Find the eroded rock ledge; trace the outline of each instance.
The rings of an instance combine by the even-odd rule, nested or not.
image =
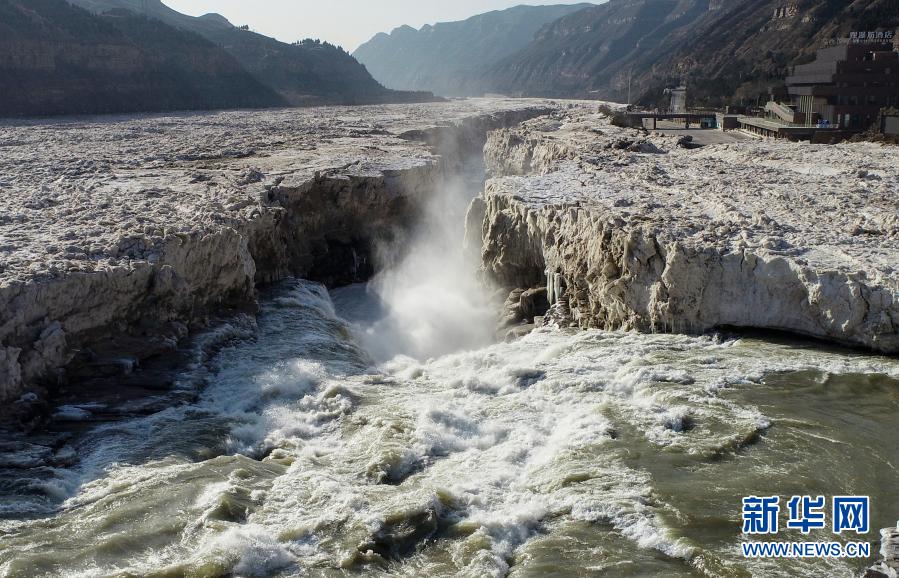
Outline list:
[[[0,124],[0,404],[7,405],[27,391],[50,388],[76,374],[90,374],[91,367],[130,366],[168,349],[211,315],[232,308],[253,308],[257,285],[294,275],[336,284],[365,279],[373,270],[373,243],[388,239],[413,222],[419,199],[433,191],[443,173],[480,163],[488,131],[513,125],[552,110],[550,102],[478,100],[454,103],[92,119]]]
[[[486,276],[506,289],[546,286],[551,303],[578,326],[649,331],[700,332],[723,326],[782,330],[889,353],[899,352],[899,157],[899,148],[872,144],[814,145],[750,140],[689,150],[679,147],[676,138],[610,126],[603,116],[580,107],[492,134],[486,148],[487,170],[494,176],[469,211],[467,239],[481,240],[481,255]]]

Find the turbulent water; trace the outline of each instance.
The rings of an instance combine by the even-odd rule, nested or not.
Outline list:
[[[194,339],[192,359],[171,390],[140,396],[90,393],[90,401],[61,406],[47,431],[27,436],[0,431],[0,577],[343,576],[855,576],[871,560],[746,561],[739,550],[741,497],[751,495],[871,495],[874,530],[894,524],[899,511],[899,361],[793,341],[733,336],[696,337],[542,328],[512,343],[492,343],[497,311],[463,260],[459,230],[469,186],[448,186],[425,207],[421,225],[401,250],[382,248],[382,271],[371,283],[333,291],[301,279],[288,281],[265,294],[258,316],[235,319]],[[805,539],[784,533],[778,539]]]
[[[266,298],[257,321],[236,322],[207,336],[225,345],[183,374],[184,385],[206,382],[197,399],[141,417],[91,422],[99,406],[63,407],[59,420],[89,420],[52,456],[38,442],[5,453],[0,482],[0,574],[7,576],[340,576],[360,574],[414,576],[853,576],[867,561],[746,562],[739,554],[740,500],[743,495],[871,494],[874,529],[894,524],[899,508],[899,427],[899,362],[811,345],[743,337],[703,337],[541,329],[520,340],[418,360],[400,355],[379,363],[364,346],[385,310],[374,287],[356,286],[329,294],[320,285],[290,280]]]

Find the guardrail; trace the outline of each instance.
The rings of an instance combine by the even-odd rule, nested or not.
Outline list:
[[[781,103],[771,101],[765,104],[765,111],[770,112],[777,116],[786,122],[792,124],[794,123],[796,114],[793,109]]]

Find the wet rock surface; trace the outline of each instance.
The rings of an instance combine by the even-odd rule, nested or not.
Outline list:
[[[374,269],[373,244],[396,234],[415,220],[418,202],[433,189],[443,173],[473,162],[480,164],[486,133],[550,111],[553,105],[545,101],[479,100],[448,103],[114,117],[0,123],[0,401],[17,399],[25,390],[51,388],[67,381],[70,373],[125,374],[148,356],[165,354],[194,327],[204,325],[212,314],[253,309],[257,285],[300,274],[335,286],[368,278]],[[129,364],[109,363],[109,357],[130,358]]]
[[[611,126],[607,118],[584,107],[571,107],[550,118],[540,118],[491,135],[485,151],[489,179],[484,195],[470,211],[467,239],[483,239],[481,255],[486,276],[506,289],[545,285],[554,308],[547,317],[587,327],[637,329],[643,331],[699,332],[724,326],[778,329],[893,353],[899,351],[899,213],[899,148],[874,144],[819,145],[750,141],[684,149],[678,138]]]
[[[880,560],[865,572],[864,578],[896,578],[899,574],[899,525],[894,528],[885,528],[880,531],[881,537]]]
[[[542,325],[543,316],[549,309],[546,287],[536,287],[527,290],[519,288],[511,291],[503,303],[502,312],[499,318],[497,336],[504,340],[512,340],[527,334],[537,326]]]

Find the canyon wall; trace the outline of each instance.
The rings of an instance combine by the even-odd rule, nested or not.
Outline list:
[[[749,142],[690,150],[678,147],[676,138],[611,127],[601,114],[561,116],[555,125],[543,119],[491,135],[486,151],[491,179],[482,198],[471,204],[468,239],[480,239],[484,274],[506,290],[545,286],[557,318],[576,326],[661,332],[702,332],[722,326],[781,330],[889,353],[899,352],[899,279],[892,265],[899,254],[899,222],[891,189],[899,179],[896,169],[899,151],[893,147],[848,146],[840,148]]]
[[[186,122],[212,126],[206,140],[215,151],[172,156],[172,160],[154,162],[148,172],[99,178],[93,174],[74,195],[54,194],[40,199],[43,218],[66,202],[73,206],[60,212],[70,221],[77,212],[96,212],[100,223],[110,221],[97,235],[108,235],[116,226],[131,230],[113,232],[106,246],[97,246],[85,224],[46,223],[63,247],[36,243],[37,234],[22,236],[22,246],[3,247],[14,250],[0,285],[0,400],[8,403],[28,391],[44,392],[71,381],[72,376],[90,376],[114,366],[126,372],[138,367],[141,360],[167,352],[192,330],[207,324],[211,316],[254,308],[258,285],[293,276],[309,278],[332,286],[365,280],[375,271],[374,244],[391,240],[415,223],[420,201],[433,192],[447,172],[482,169],[482,151],[489,130],[509,126],[549,111],[548,106],[488,104],[423,107],[414,111],[333,109],[331,115],[384,115],[385,125],[360,127],[355,119],[322,128],[320,114],[310,110],[301,127],[309,130],[302,142],[269,144],[266,151],[236,153],[215,139],[239,138],[239,127],[199,116]],[[128,215],[110,215],[114,202],[125,203],[123,185],[138,189],[140,202],[134,222]],[[4,225],[14,226],[14,220],[36,205],[34,198],[4,213]],[[277,121],[282,114],[299,115],[287,112],[260,113],[269,129],[262,132],[291,130]],[[131,127],[113,124],[103,129],[120,135]],[[37,160],[29,159],[35,175],[44,173]],[[106,197],[103,182],[119,191]],[[449,113],[449,122],[433,123],[443,113]],[[155,159],[167,156],[165,151],[149,151]],[[214,118],[246,118],[234,112]],[[196,138],[185,125],[184,139]],[[47,259],[34,255],[49,250]],[[85,134],[72,128],[76,139]]]
[[[436,162],[430,162],[390,175],[363,176],[348,174],[320,176],[296,186],[276,186],[261,194],[260,204],[245,212],[246,219],[232,226],[164,237],[150,246],[139,242],[131,247],[128,263],[96,272],[74,272],[52,278],[13,283],[0,288],[0,303],[11,315],[4,317],[0,332],[4,346],[0,366],[3,398],[7,398],[36,383],[58,383],[66,380],[66,374],[75,371],[89,375],[91,366],[108,367],[118,359],[128,365],[170,349],[193,328],[204,325],[209,316],[254,307],[257,283],[276,281],[292,275],[313,278],[332,285],[363,280],[372,270],[370,247],[374,239],[386,238],[410,220],[416,198],[432,190],[437,174]]]

